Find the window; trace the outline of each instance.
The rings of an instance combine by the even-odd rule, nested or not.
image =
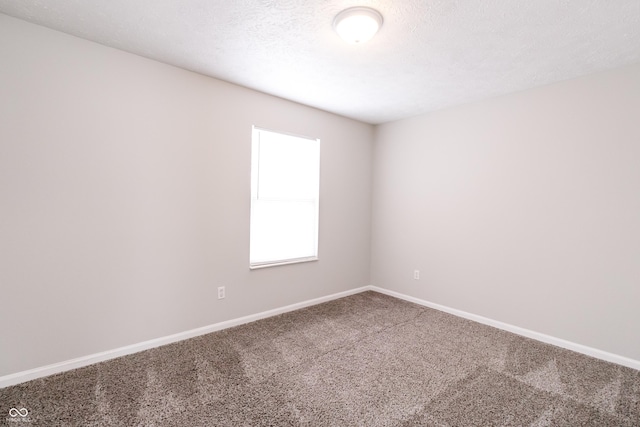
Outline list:
[[[282,134],[253,127],[252,136],[251,179],[250,268],[256,268],[316,260],[318,255],[319,170],[320,156],[320,140]]]

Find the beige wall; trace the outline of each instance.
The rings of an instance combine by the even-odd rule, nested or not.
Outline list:
[[[369,284],[370,212],[370,176],[373,127],[259,93],[0,15],[0,295],[0,376],[156,338]],[[322,138],[322,152],[319,262],[249,271],[250,138],[252,125]],[[227,299],[217,300],[216,287],[226,285]]]
[[[640,65],[637,65],[384,125],[377,128],[374,149],[372,284],[419,298],[640,361],[640,171]],[[413,269],[421,270],[420,280],[413,280]]]

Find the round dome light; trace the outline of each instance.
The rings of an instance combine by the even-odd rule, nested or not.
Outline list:
[[[382,25],[383,19],[382,15],[376,10],[366,7],[353,7],[344,10],[337,15],[334,20],[333,26],[338,35],[347,42],[354,44],[363,43],[371,39]]]

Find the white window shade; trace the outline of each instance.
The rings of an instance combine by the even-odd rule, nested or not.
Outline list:
[[[318,250],[318,229],[320,140],[310,139],[268,131],[254,127],[252,139],[252,163],[250,245],[250,267],[254,268],[313,260],[317,260]]]

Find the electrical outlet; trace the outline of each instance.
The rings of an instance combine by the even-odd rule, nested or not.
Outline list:
[[[420,276],[420,271],[418,270],[414,270],[414,280],[419,280]]]
[[[225,297],[225,287],[223,286],[217,288],[218,292],[218,299],[224,299]]]

